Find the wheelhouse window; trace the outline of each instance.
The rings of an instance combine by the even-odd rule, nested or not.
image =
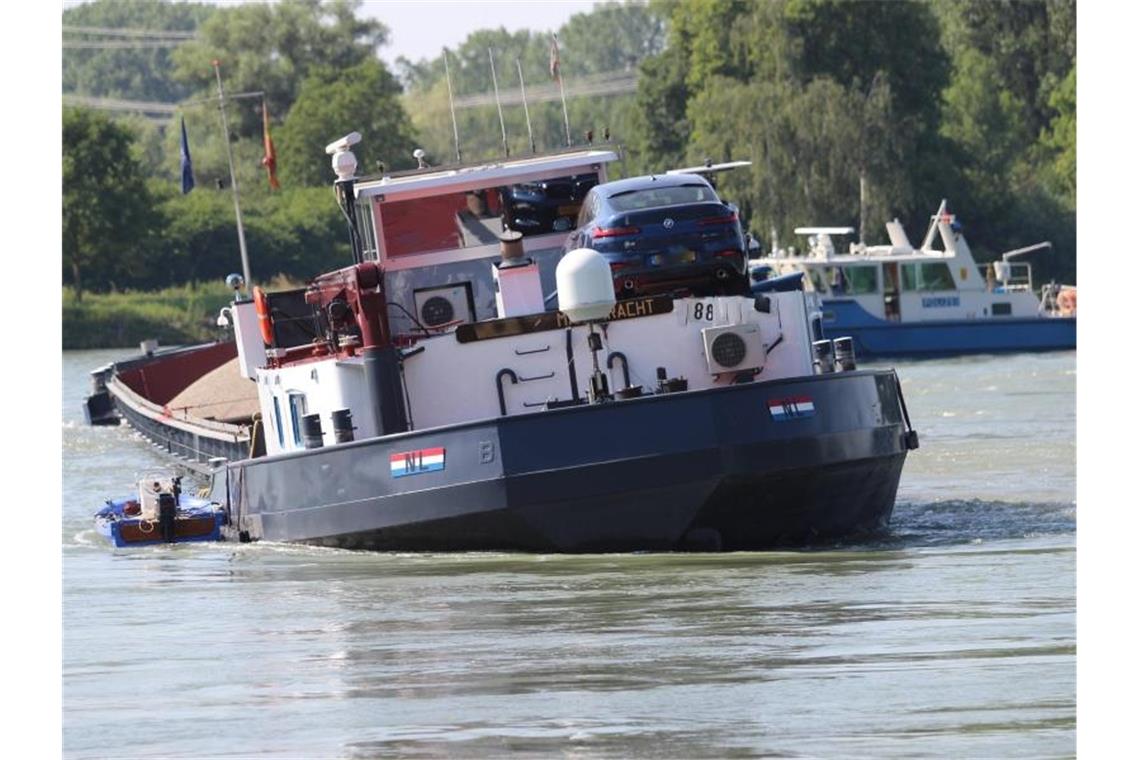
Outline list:
[[[298,392],[288,392],[288,399],[290,414],[292,435],[294,444],[299,446],[302,442],[301,419],[307,412],[307,404],[305,394]]]
[[[275,396],[273,396],[274,412],[274,426],[276,430],[279,446],[284,448],[284,430],[280,404],[280,400]]]
[[[378,260],[378,255],[374,229],[371,199],[366,197],[358,200],[356,206],[358,227],[360,231],[361,243],[365,260]]]
[[[878,292],[878,284],[877,267],[872,265],[857,265],[855,266],[831,267],[825,268],[825,277],[833,295],[855,295],[872,294]]]
[[[598,175],[594,173],[553,178],[506,186],[488,187],[462,192],[377,204],[375,210],[380,219],[385,257],[389,259],[436,251],[497,245],[502,231],[513,230],[528,236],[568,232],[576,227],[583,200],[590,189],[598,183]]]
[[[931,263],[920,263],[904,264],[900,266],[903,289],[907,291],[929,291],[956,290],[956,285],[948,264],[941,262],[933,262]]]

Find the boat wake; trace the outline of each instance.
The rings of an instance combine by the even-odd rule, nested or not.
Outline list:
[[[917,546],[935,546],[1023,539],[1074,534],[1076,530],[1076,503],[1050,502],[1010,502],[972,499],[968,500],[951,500],[929,503],[897,503],[887,533],[873,540],[873,548],[897,548]]]

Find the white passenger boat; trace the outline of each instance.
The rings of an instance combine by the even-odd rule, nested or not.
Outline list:
[[[898,220],[887,223],[890,245],[869,246],[853,243],[843,252],[832,241],[855,233],[850,227],[799,227],[795,233],[806,236],[809,244],[804,252],[791,248],[750,260],[749,268],[754,284],[802,272],[807,286],[821,297],[825,333],[852,337],[859,356],[931,355],[982,352],[1070,349],[1076,346],[1076,288],[1049,283],[1038,289],[1033,280],[1031,264],[1015,259],[1049,247],[1047,242],[1007,252],[989,264],[977,265],[958,222],[943,200],[918,248],[912,246]]]

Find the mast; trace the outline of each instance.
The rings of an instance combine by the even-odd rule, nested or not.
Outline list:
[[[509,149],[505,129],[505,124],[502,111],[494,63],[493,51],[490,47],[488,50],[496,104],[502,132],[502,143],[505,156],[509,156]]]
[[[224,91],[220,74],[220,60],[214,59],[212,63],[215,71],[218,90],[218,101],[223,129],[231,182],[240,252],[247,294],[251,285],[251,279],[250,268],[239,201],[239,188],[234,166],[231,143],[225,113],[225,100]]]
[[[457,163],[462,163],[462,159],[459,141],[454,105],[452,88],[449,70],[447,48],[443,49],[443,57],[445,68],[445,74],[448,92],[451,117],[453,125],[453,130]]]
[[[532,153],[536,153],[536,149],[526,96],[525,87],[521,65],[521,59],[516,58],[516,63],[518,70],[522,100],[528,132],[529,142]]]

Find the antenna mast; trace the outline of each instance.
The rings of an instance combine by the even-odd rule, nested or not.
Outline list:
[[[215,71],[218,89],[218,101],[224,135],[230,174],[240,252],[246,289],[248,293],[251,286],[251,278],[249,262],[239,201],[239,188],[234,166],[231,143],[225,113],[225,97],[220,72],[220,60],[214,59],[212,63]]]
[[[509,156],[509,149],[505,129],[505,124],[502,111],[494,63],[493,51],[490,47],[488,50],[496,104],[502,132],[502,143],[505,155]]]
[[[459,141],[454,105],[452,88],[448,64],[447,48],[444,48],[443,55],[449,100],[450,111],[453,124],[453,129],[457,162],[462,164],[462,159]]]
[[[518,70],[522,100],[526,121],[530,146],[532,153],[536,153],[536,149],[526,97],[525,86],[521,64],[521,59],[516,58],[516,63]]]

